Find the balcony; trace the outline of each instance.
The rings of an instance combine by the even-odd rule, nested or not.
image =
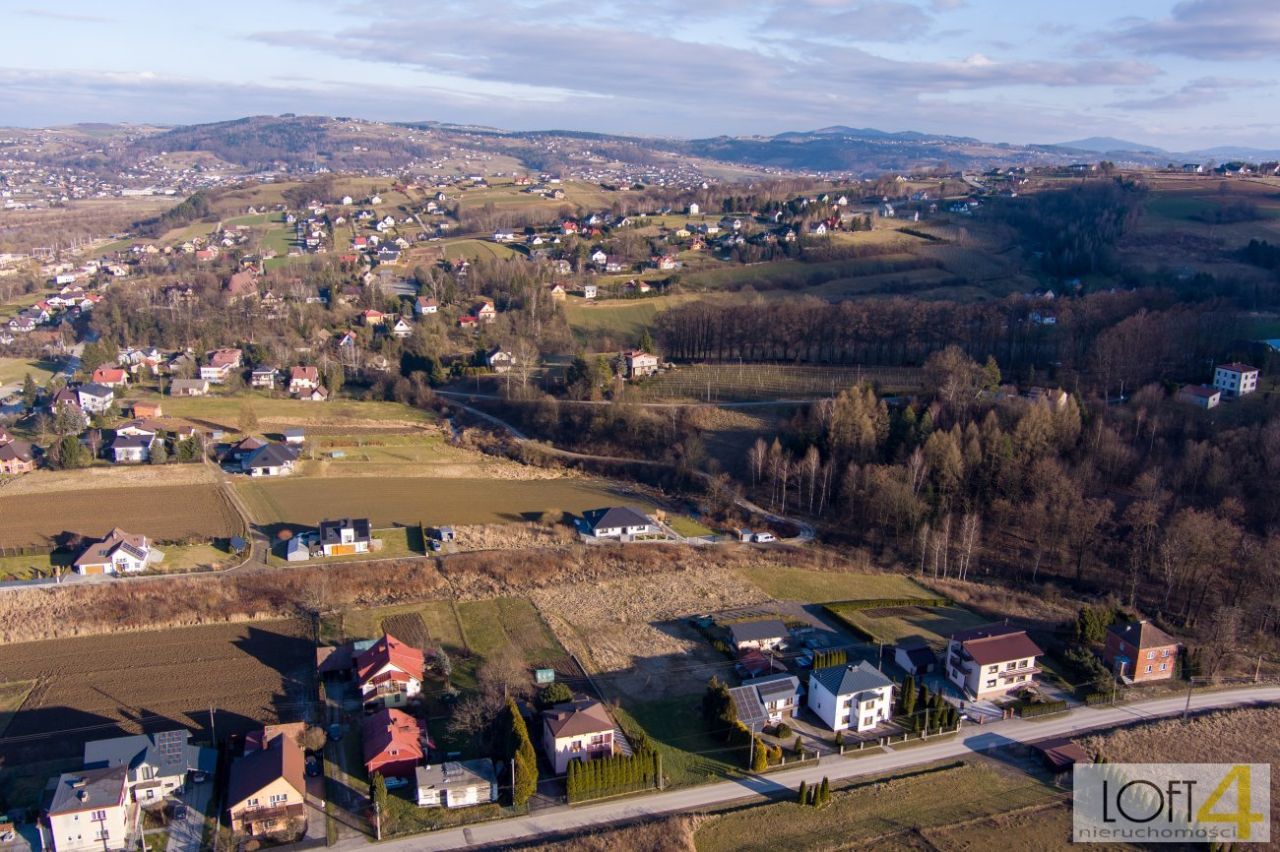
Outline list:
[[[244,830],[250,833],[256,833],[257,828],[264,828],[270,830],[276,823],[305,816],[305,805],[300,802],[270,806],[272,805],[244,808],[233,815],[233,821],[242,826]]]
[[[1034,665],[1026,667],[1013,669],[1003,670],[996,673],[999,678],[1005,680],[1009,680],[1021,676],[1033,676],[1039,674],[1042,670],[1038,667]]]

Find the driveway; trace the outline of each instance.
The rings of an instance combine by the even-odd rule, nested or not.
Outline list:
[[[208,780],[200,784],[188,783],[185,789],[178,795],[177,800],[187,806],[187,813],[184,819],[170,821],[167,852],[200,852],[206,820],[210,816],[208,812],[212,803],[213,782]]]
[[[1056,736],[1075,736],[1091,730],[1121,726],[1182,712],[1187,697],[1180,696],[1112,707],[1078,707],[1068,713],[1041,720],[1008,720],[983,726],[964,726],[959,736],[905,750],[855,758],[824,758],[818,766],[812,765],[761,775],[574,808],[560,807],[522,818],[451,829],[380,844],[382,852],[452,849],[485,844],[511,844],[541,835],[597,828],[626,820],[639,819],[704,808],[712,805],[741,800],[761,800],[795,790],[801,782],[813,783],[825,775],[833,781],[884,773]],[[1280,686],[1252,687],[1193,695],[1190,704],[1192,710],[1259,704],[1273,704],[1280,700]],[[342,848],[354,848],[344,842]]]

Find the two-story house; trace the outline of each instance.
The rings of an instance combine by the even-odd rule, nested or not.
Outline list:
[[[387,777],[412,777],[416,767],[426,759],[427,751],[432,745],[423,725],[414,717],[400,710],[385,708],[366,717],[361,724],[363,757],[367,774],[371,777],[375,772]]]
[[[416,785],[416,800],[419,807],[436,807],[455,808],[498,801],[496,773],[492,761],[487,758],[467,761],[447,762],[435,765],[419,766],[415,769]]]
[[[1175,672],[1180,644],[1168,634],[1146,620],[1114,624],[1108,629],[1105,640],[1104,660],[1109,669],[1126,682],[1137,683],[1172,678]]]
[[[1241,363],[1234,362],[1217,366],[1215,370],[1213,385],[1221,390],[1226,397],[1239,397],[1257,390],[1259,371],[1256,367]]]
[[[206,363],[200,367],[199,378],[215,384],[221,384],[226,382],[232,371],[240,369],[242,362],[242,352],[238,349],[219,349],[208,352]]]
[[[869,731],[891,718],[893,685],[890,679],[864,660],[856,665],[835,666],[816,670],[810,675],[807,705],[830,729],[837,731],[852,729],[861,732]]]
[[[616,727],[605,706],[598,701],[580,698],[555,706],[543,712],[543,744],[548,758],[558,775],[566,772],[568,764],[574,760],[586,760],[614,755],[616,746],[614,734]]]
[[[366,518],[347,518],[343,519],[322,521],[318,527],[319,541],[324,557],[350,555],[369,552],[371,538],[370,521]]]
[[[799,677],[787,674],[774,674],[745,680],[741,686],[730,691],[736,705],[747,705],[739,708],[739,718],[762,718],[772,723],[777,723],[791,717],[799,705],[802,689]]]
[[[637,379],[646,377],[658,372],[658,359],[655,355],[639,350],[631,350],[623,353],[627,379]]]
[[[85,413],[99,413],[107,411],[115,400],[114,391],[109,387],[96,383],[91,382],[80,386],[76,391],[77,403]]]
[[[304,759],[302,750],[293,736],[281,735],[272,738],[261,747],[251,750],[233,762],[230,769],[226,799],[230,825],[233,832],[253,836],[281,832],[292,826],[305,829],[306,819]]]
[[[181,789],[185,783],[189,771],[204,771],[211,774],[215,768],[216,752],[211,749],[202,749],[189,743],[190,732],[184,728],[154,733],[120,737],[89,742],[84,745],[84,764],[86,769],[124,767],[127,771],[126,783],[134,801],[144,804],[157,802]]]
[[[136,573],[145,570],[150,562],[160,557],[145,535],[128,533],[117,527],[109,531],[103,538],[88,543],[73,562],[73,570],[81,575],[122,574]]]
[[[128,841],[136,828],[138,808],[130,800],[127,789],[127,767],[116,766],[96,769],[88,769],[62,774],[59,778],[47,813],[55,852],[111,852],[132,848]]]
[[[1044,652],[1021,629],[1001,624],[991,624],[956,633],[950,638],[945,655],[946,677],[973,699],[978,700],[996,698],[1031,685],[1039,672],[1035,659]]]
[[[402,642],[387,633],[353,658],[357,680],[363,702],[366,707],[397,707],[406,705],[410,700],[420,694],[425,663],[424,652]]]

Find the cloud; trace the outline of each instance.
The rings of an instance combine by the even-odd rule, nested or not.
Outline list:
[[[1275,0],[1184,0],[1173,7],[1169,16],[1153,20],[1128,20],[1121,29],[1110,38],[1111,43],[1140,54],[1171,54],[1205,60],[1228,61],[1275,58],[1280,52],[1280,3]]]
[[[112,18],[53,10],[51,9],[27,8],[18,11],[23,16],[49,19],[67,22],[94,23],[108,23],[115,22]]]
[[[1203,107],[1215,101],[1219,102],[1235,90],[1261,87],[1265,84],[1250,80],[1212,77],[1202,77],[1187,83],[1175,90],[1143,98],[1135,98],[1123,100],[1108,105],[1112,107],[1130,110],[1172,110],[1193,107]]]
[[[932,17],[919,6],[895,0],[854,0],[850,2],[827,0],[794,0],[778,5],[758,26],[757,31],[764,34],[782,32],[826,40],[885,42],[903,41],[921,37],[927,33],[932,23]]]

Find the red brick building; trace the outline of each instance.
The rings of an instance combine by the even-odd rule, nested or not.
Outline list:
[[[1105,643],[1104,660],[1107,666],[1126,682],[1133,683],[1168,679],[1174,676],[1180,644],[1166,633],[1145,620],[1114,624],[1108,630]]]

